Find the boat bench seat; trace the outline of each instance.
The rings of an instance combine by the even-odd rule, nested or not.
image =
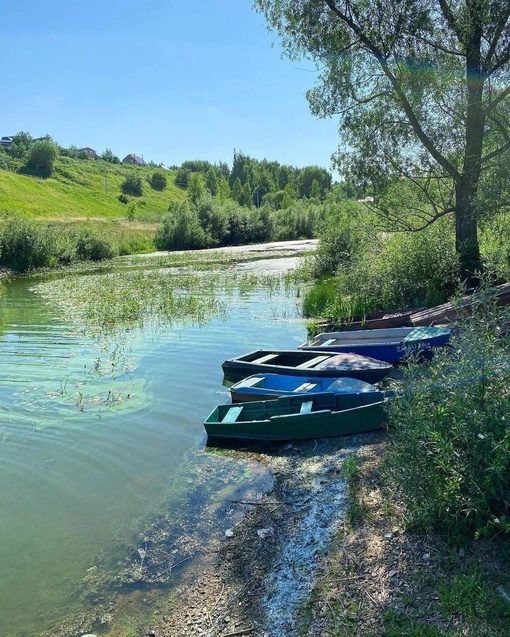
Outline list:
[[[276,354],[267,354],[259,358],[253,360],[252,363],[259,364],[267,363],[268,362],[274,359],[279,355]]]
[[[304,383],[299,386],[292,391],[295,393],[302,393],[310,391],[312,389],[317,386],[317,383],[304,382]]]
[[[317,356],[300,364],[296,366],[297,368],[302,369],[308,368],[314,366],[327,359],[330,358],[331,354],[327,354],[329,355],[323,355]]]
[[[317,345],[319,345],[324,348],[328,348],[326,347],[333,344],[338,340],[335,338],[331,338],[327,340],[326,340],[321,343],[317,343]]]
[[[241,412],[244,406],[240,405],[236,405],[229,408],[222,420],[223,423],[232,423],[236,421]]]
[[[312,410],[313,405],[313,401],[303,401],[300,408],[300,413],[310,413]]]
[[[245,379],[242,381],[242,387],[251,387],[255,385],[263,380],[264,379],[259,376],[255,377],[253,377]]]

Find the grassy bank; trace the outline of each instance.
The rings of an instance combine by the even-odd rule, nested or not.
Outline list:
[[[509,591],[508,572],[508,542],[498,537],[468,542],[463,546],[448,544],[439,533],[420,533],[408,528],[401,502],[396,492],[389,489],[382,470],[387,445],[385,435],[375,437],[354,456],[346,461],[345,474],[349,484],[350,506],[344,526],[335,539],[323,563],[323,573],[319,578],[309,604],[310,616],[323,616],[328,626],[326,634],[341,637],[360,635],[367,637],[418,637],[501,636],[510,634],[510,607],[504,592]]]
[[[101,160],[82,160],[60,157],[55,163],[54,173],[51,178],[41,179],[0,169],[0,216],[10,216],[16,214],[31,218],[58,219],[122,219],[127,217],[131,203],[135,208],[135,216],[139,221],[158,222],[172,202],[185,200],[187,193],[175,185],[175,171],[163,171],[167,177],[167,186],[165,190],[159,191],[152,188],[148,180],[156,169],[147,166],[137,167],[121,164],[114,164]],[[129,203],[125,204],[119,201],[120,187],[123,181],[132,173],[142,177],[143,193],[142,197],[129,197]]]

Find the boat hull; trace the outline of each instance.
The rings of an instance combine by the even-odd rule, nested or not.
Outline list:
[[[229,389],[233,403],[247,402],[261,400],[274,400],[283,396],[293,396],[301,394],[311,395],[324,392],[342,393],[377,392],[375,386],[360,380],[346,377],[340,378],[324,378],[312,376],[304,377],[281,374],[255,374],[234,384]]]
[[[361,393],[353,395],[317,394],[312,397],[304,395],[289,397],[282,397],[276,400],[250,402],[234,405],[218,405],[203,423],[208,437],[208,444],[224,440],[263,442],[277,442],[334,437],[377,430],[382,428],[386,419],[385,405],[387,400],[382,392],[372,393]]]
[[[274,373],[305,377],[312,375],[318,377],[332,378],[347,377],[355,378],[370,383],[377,382],[386,376],[392,369],[392,365],[386,362],[349,353],[343,353],[328,351],[312,352],[297,350],[256,350],[242,356],[226,360],[222,365],[225,381],[234,383],[254,374],[263,373]]]
[[[335,351],[341,353],[351,352],[360,355],[370,357],[393,364],[398,364],[411,355],[430,355],[433,349],[447,344],[451,335],[451,329],[440,327],[404,327],[398,328],[353,331],[349,332],[327,332],[317,335],[311,344],[301,344],[298,348],[304,351]]]

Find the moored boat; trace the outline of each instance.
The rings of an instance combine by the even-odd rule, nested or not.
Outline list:
[[[386,362],[367,357],[349,353],[339,353],[328,351],[316,352],[297,349],[295,350],[256,350],[240,356],[225,360],[222,367],[226,381],[236,382],[256,373],[279,373],[304,377],[312,375],[318,377],[351,377],[371,383],[375,383],[385,377],[392,370],[392,365]]]
[[[292,375],[268,373],[269,374],[255,374],[235,383],[229,389],[233,403],[261,400],[273,400],[283,396],[289,396],[301,394],[311,395],[317,393],[327,392],[347,394],[352,394],[362,392],[379,392],[374,385],[357,379],[346,377],[337,378],[309,376],[304,377]]]
[[[276,400],[247,402],[240,404],[233,404],[218,405],[209,415],[203,423],[208,437],[208,444],[225,440],[272,441],[302,440],[338,436],[381,429],[386,419],[385,403],[388,399],[383,392],[361,392],[354,394],[335,394],[327,392],[310,396],[302,394],[290,397],[281,397]]]
[[[404,327],[396,328],[350,331],[344,332],[325,332],[317,335],[311,343],[303,343],[298,348],[303,351],[322,351],[349,352],[378,359],[390,363],[395,364],[400,362],[410,355],[426,354],[435,348],[443,346],[448,342],[452,333],[451,329],[447,327]]]

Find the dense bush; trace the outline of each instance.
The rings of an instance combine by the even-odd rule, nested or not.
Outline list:
[[[29,151],[27,160],[24,171],[32,175],[47,178],[52,174],[55,162],[59,154],[58,146],[49,140],[43,139],[32,144]]]
[[[120,187],[121,190],[124,195],[139,196],[143,196],[143,185],[141,176],[134,173],[129,174],[122,183]]]
[[[58,261],[55,251],[56,241],[56,234],[52,226],[44,226],[32,221],[20,219],[15,219],[6,224],[2,229],[0,240],[0,259],[2,264],[22,272],[36,268],[54,266]]]
[[[348,272],[347,283],[350,291],[370,300],[374,309],[385,309],[422,306],[433,306],[447,301],[458,290],[460,271],[458,257],[455,251],[454,233],[450,218],[446,219],[418,233],[398,233],[377,239],[367,246],[368,254],[359,253]]]
[[[170,208],[169,212],[156,232],[154,242],[158,250],[173,250],[196,249],[207,247],[208,243],[207,237],[200,224],[198,214],[195,208],[186,202],[178,204],[173,204]]]
[[[378,235],[372,232],[356,245],[356,238],[351,242],[348,235],[335,236],[333,231],[327,250],[319,251],[320,269],[326,271],[337,262],[336,295],[328,299],[326,305],[322,307],[322,316],[336,320],[343,318],[344,307],[363,308],[361,313],[382,310],[394,310],[406,307],[433,306],[449,300],[459,287],[459,264],[455,249],[453,231],[448,220],[444,220],[419,233]],[[307,307],[321,309],[315,304],[310,302]],[[337,252],[336,259],[334,248],[335,244]]]
[[[425,367],[412,364],[404,371],[403,392],[391,401],[389,409],[390,435],[386,467],[388,477],[397,488],[403,501],[409,522],[425,530],[437,529],[445,532],[456,541],[491,532],[510,531],[509,498],[510,470],[510,395],[509,339],[506,333],[510,319],[509,312],[488,303],[483,311],[461,320],[451,350],[436,355],[432,363]],[[483,291],[475,298],[484,299]]]
[[[26,272],[37,268],[54,267],[60,264],[67,265],[80,260],[100,260],[112,258],[116,253],[113,243],[88,229],[75,230],[72,226],[53,224],[46,225],[32,220],[16,218],[3,225],[0,230],[0,263],[19,272]]]
[[[167,186],[167,178],[165,174],[161,171],[154,171],[149,178],[149,183],[154,190],[160,191],[164,191]]]
[[[86,260],[99,261],[109,259],[116,256],[116,252],[112,244],[107,240],[99,236],[95,233],[89,230],[84,230],[77,235],[76,242],[76,252],[79,260]]]
[[[325,209],[323,213],[325,220],[320,233],[320,244],[313,261],[313,274],[317,278],[334,275],[338,272],[348,269],[357,255],[362,253],[373,233],[368,218],[368,213],[361,205],[355,202],[346,200],[335,202],[331,206],[328,201],[323,207]]]
[[[323,210],[321,206],[315,202],[307,200],[301,200],[295,202],[289,207],[284,208],[278,211],[276,217],[276,226],[275,231],[277,240],[291,240],[312,238],[317,236],[319,228],[323,220]]]
[[[502,283],[510,280],[510,240],[508,219],[506,213],[495,215],[488,221],[484,222],[480,236],[480,245],[485,271],[492,274],[496,282]]]

